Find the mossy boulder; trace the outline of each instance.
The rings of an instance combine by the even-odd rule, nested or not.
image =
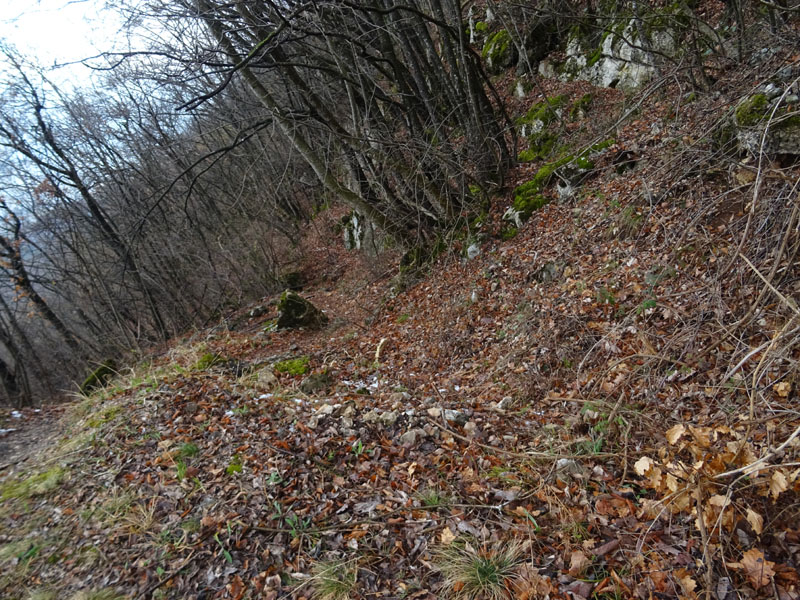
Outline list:
[[[528,136],[539,133],[548,127],[551,123],[559,118],[563,107],[567,102],[569,98],[565,95],[556,95],[548,98],[531,106],[525,114],[516,119],[516,124],[522,136]]]
[[[733,124],[739,149],[746,152],[788,155],[800,155],[800,117],[784,103],[777,104],[781,100],[776,97],[772,99],[765,93],[757,93],[742,100],[737,106],[734,112]]]
[[[306,328],[313,329],[320,329],[328,324],[328,317],[319,309],[310,302],[296,293],[290,290],[286,290],[281,296],[278,305],[279,315],[277,321],[277,327],[280,329]]]
[[[747,98],[738,105],[735,111],[735,120],[737,125],[741,127],[748,127],[757,125],[766,115],[769,109],[769,102],[767,96],[762,93],[758,93]]]
[[[488,71],[494,74],[498,74],[510,67],[516,62],[516,50],[512,40],[511,36],[507,30],[502,29],[490,35],[489,35],[482,49],[482,57],[484,60]]]
[[[106,384],[116,373],[116,362],[112,359],[107,359],[94,369],[87,377],[81,385],[79,389],[80,393],[85,395]]]
[[[279,362],[274,365],[274,370],[279,373],[283,373],[291,375],[303,375],[308,371],[309,365],[309,356],[301,356],[295,358],[287,359]]]

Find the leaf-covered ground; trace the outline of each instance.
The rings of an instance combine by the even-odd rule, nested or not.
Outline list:
[[[556,199],[555,182],[544,191],[555,200],[536,212],[511,240],[502,218],[515,186],[531,179],[543,163],[520,165],[506,192],[493,198],[491,210],[422,276],[398,275],[389,258],[382,263],[336,250],[336,214],[322,214],[306,236],[305,296],[326,311],[331,323],[320,331],[275,331],[272,298],[227,318],[216,327],[175,341],[121,373],[106,387],[64,409],[52,444],[1,466],[0,593],[4,598],[477,598],[496,591],[496,598],[799,598],[800,524],[800,415],[797,398],[798,320],[798,164],[727,152],[714,143],[714,128],[750,87],[791,58],[776,57],[751,72],[720,71],[719,94],[685,94],[671,81],[656,83],[635,99],[576,83],[547,87],[575,103],[589,92],[594,98],[585,118],[565,119],[561,142],[578,149],[612,137],[615,145],[595,159],[594,170],[569,198]],[[509,108],[518,115],[543,98],[533,94]],[[43,413],[24,413],[19,427],[36,427]],[[481,253],[468,261],[463,255],[475,241]],[[483,593],[472,588],[476,576],[489,582]]]

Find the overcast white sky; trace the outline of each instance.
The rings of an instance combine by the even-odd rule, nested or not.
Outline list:
[[[0,38],[9,41],[25,56],[36,59],[42,66],[51,67],[55,64],[62,65],[95,55],[104,50],[109,50],[113,47],[117,28],[115,15],[110,11],[102,9],[103,0],[0,0]],[[50,76],[62,82],[71,80],[73,84],[89,76],[90,71],[81,65],[51,71]]]

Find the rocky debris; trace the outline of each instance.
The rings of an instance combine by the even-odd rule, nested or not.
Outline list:
[[[278,304],[279,315],[276,326],[280,329],[289,329],[305,327],[311,329],[320,329],[328,324],[328,317],[319,309],[310,302],[296,293],[290,290],[286,290],[282,295]]]
[[[410,430],[401,435],[398,439],[399,444],[403,446],[411,446],[415,445],[418,441],[425,438],[429,435],[424,429],[417,427]]]

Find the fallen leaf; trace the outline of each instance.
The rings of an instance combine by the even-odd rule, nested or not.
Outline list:
[[[759,535],[763,532],[763,517],[751,509],[747,507],[747,513],[746,518],[755,533]]]
[[[577,577],[582,574],[591,563],[591,561],[581,550],[571,552],[569,574],[574,577]]]
[[[773,498],[773,499],[777,499],[780,494],[788,489],[788,483],[785,475],[780,471],[776,470],[773,474],[770,480],[770,492]]]
[[[670,445],[674,445],[680,438],[686,430],[685,426],[682,424],[678,424],[671,428],[666,432],[667,441],[668,441]]]
[[[451,544],[455,540],[457,536],[451,531],[449,527],[445,527],[442,531],[440,535],[440,540],[443,545],[447,546]]]
[[[638,459],[634,465],[634,469],[637,474],[643,477],[650,469],[653,466],[654,462],[651,458],[645,456]]]
[[[745,552],[740,563],[747,577],[756,589],[758,589],[770,583],[771,579],[775,574],[774,569],[775,563],[765,559],[763,552],[754,548]]]
[[[791,383],[784,381],[779,382],[773,385],[773,389],[779,397],[785,398],[788,397],[791,391],[792,387]]]

